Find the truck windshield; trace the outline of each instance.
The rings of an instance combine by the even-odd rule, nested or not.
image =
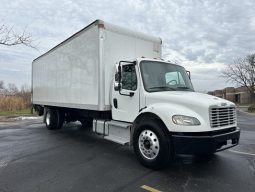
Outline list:
[[[140,65],[143,82],[146,91],[150,92],[163,91],[194,91],[192,84],[189,78],[185,69],[181,66],[173,64],[161,62],[151,61],[142,61]]]

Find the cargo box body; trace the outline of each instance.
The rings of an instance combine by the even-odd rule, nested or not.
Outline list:
[[[111,87],[116,65],[119,61],[124,60],[133,61],[139,57],[161,58],[161,39],[153,37],[112,25],[103,21],[97,20],[85,28],[75,34],[46,53],[34,60],[32,64],[32,100],[33,104],[48,106],[54,106],[81,109],[95,110],[100,111],[107,111],[111,109],[110,102]]]

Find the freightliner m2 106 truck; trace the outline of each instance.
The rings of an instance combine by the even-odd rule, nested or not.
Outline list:
[[[216,97],[195,92],[190,79],[190,74],[181,66],[161,59],[161,39],[116,26],[101,20],[97,20],[89,25],[36,59],[32,62],[32,99],[33,105],[38,114],[42,115],[47,128],[51,130],[60,129],[64,123],[80,121],[83,127],[92,128],[93,132],[101,135],[105,139],[121,144],[131,144],[139,161],[145,166],[156,169],[164,167],[177,154],[194,154],[211,155],[216,152],[238,145],[240,133],[236,120],[236,107],[232,102]]]

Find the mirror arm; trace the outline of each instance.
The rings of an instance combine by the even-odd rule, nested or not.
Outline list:
[[[121,93],[120,89],[119,91],[119,94],[125,96],[130,96],[130,97],[134,96],[134,92],[129,92],[129,94],[125,94]]]

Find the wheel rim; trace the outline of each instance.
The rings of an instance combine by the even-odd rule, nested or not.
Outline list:
[[[50,123],[50,114],[51,113],[47,112],[46,117],[46,123],[49,127]]]
[[[149,130],[146,130],[142,131],[139,137],[138,143],[139,147],[139,149],[142,155],[147,159],[152,160],[156,158],[159,152],[160,148],[159,141],[157,136],[153,131]]]

